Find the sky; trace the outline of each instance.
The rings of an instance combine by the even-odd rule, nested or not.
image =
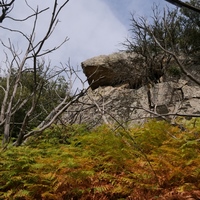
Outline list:
[[[59,17],[59,22],[49,42],[47,43],[46,48],[51,48],[62,42],[66,36],[70,39],[57,51],[49,55],[48,57],[52,62],[54,64],[62,62],[62,63],[66,63],[70,60],[71,65],[75,68],[80,67],[82,61],[102,54],[106,55],[123,49],[122,43],[129,36],[130,20],[131,16],[130,13],[133,13],[138,16],[150,17],[152,12],[152,7],[155,2],[158,5],[162,8],[166,5],[170,6],[166,1],[162,0],[70,0],[62,11]],[[27,44],[27,43],[24,39],[15,33],[6,32],[0,29],[0,39],[7,42],[9,37],[21,52]],[[49,21],[49,17],[51,14],[51,9],[47,12],[42,14],[39,19],[36,31],[35,41],[40,39],[44,34]],[[26,23],[14,22],[7,18],[1,25],[12,28],[19,29],[25,34],[29,35],[32,27],[32,23],[29,19]],[[20,0],[20,4],[15,4],[10,16],[17,18],[23,18],[30,14],[31,10],[25,5],[24,0]],[[48,7],[53,0],[44,1],[38,0],[28,1],[31,6],[36,7],[37,4],[40,9]],[[5,57],[3,53],[1,53],[0,58],[1,64]],[[83,74],[81,74],[81,78],[85,78]],[[0,48],[1,52],[3,50],[1,46]],[[61,0],[57,2],[64,2]]]

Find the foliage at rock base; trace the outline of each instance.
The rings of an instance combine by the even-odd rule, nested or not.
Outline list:
[[[107,200],[125,199],[129,200],[180,199],[200,199],[200,192],[200,120],[194,119],[184,122],[184,130],[162,121],[151,121],[143,126],[133,128],[129,130],[118,129],[114,131],[105,125],[89,131],[86,126],[53,126],[42,134],[36,136],[30,140],[24,145],[19,147],[11,147],[6,151],[0,153],[0,199],[4,200],[9,199],[23,199],[27,200],[38,199],[56,199],[60,200],[65,199],[80,199]],[[182,124],[184,120],[180,120]]]

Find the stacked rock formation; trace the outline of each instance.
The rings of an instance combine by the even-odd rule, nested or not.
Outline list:
[[[180,116],[184,116],[191,117],[200,116],[200,86],[196,85],[191,85],[191,82],[182,78],[159,83],[155,83],[156,81],[147,82],[146,75],[146,69],[141,61],[137,62],[136,56],[132,54],[122,53],[115,53],[110,55],[97,57],[87,60],[82,63],[82,67],[85,74],[91,87],[85,95],[78,100],[80,101],[70,107],[69,107],[64,116],[66,123],[84,123],[92,127],[97,126],[104,123],[109,124],[119,124],[123,125],[141,123],[150,118],[162,118],[171,120],[175,117]],[[160,78],[161,74],[159,66],[152,69],[151,74],[156,78],[147,77],[151,80],[157,80]]]

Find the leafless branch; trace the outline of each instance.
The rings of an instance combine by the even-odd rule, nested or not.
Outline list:
[[[194,11],[200,13],[200,8],[194,6],[188,3],[183,2],[179,0],[164,0],[170,3],[175,5],[176,6],[180,7],[181,9],[183,7]]]
[[[0,17],[0,23],[4,22],[3,21],[7,16],[7,15],[10,11],[12,5],[14,4],[15,0],[13,0],[9,3],[4,3],[4,0],[3,0],[0,2],[0,6],[2,13]]]
[[[176,54],[164,48],[160,43],[152,32],[151,33],[153,38],[157,44],[163,51],[172,56],[173,56],[173,57],[177,63],[183,73],[188,77],[194,82],[200,86],[200,81],[187,71],[184,66],[176,55]]]

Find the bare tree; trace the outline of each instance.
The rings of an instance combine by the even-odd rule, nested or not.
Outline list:
[[[54,68],[52,71],[50,64],[43,63],[44,56],[57,50],[70,39],[67,37],[58,45],[50,49],[45,49],[44,46],[48,40],[50,40],[59,20],[58,18],[60,13],[65,7],[69,0],[66,0],[62,2],[55,0],[52,3],[52,8],[50,7],[40,10],[38,6],[35,9],[29,5],[27,1],[25,0],[27,8],[31,10],[32,13],[24,19],[15,19],[10,17],[10,19],[23,23],[28,19],[32,18],[33,20],[32,29],[29,35],[24,34],[20,29],[16,30],[5,26],[0,26],[1,29],[21,35],[27,43],[27,45],[22,53],[21,53],[9,38],[8,41],[1,41],[2,46],[5,50],[5,56],[4,67],[0,70],[4,71],[4,76],[5,84],[0,83],[0,90],[3,95],[1,96],[2,100],[0,107],[1,112],[0,115],[0,127],[2,127],[4,137],[3,138],[3,145],[7,145],[10,140],[14,121],[14,117],[20,109],[26,109],[25,115],[23,117],[20,125],[20,129],[17,135],[17,139],[15,143],[16,146],[20,145],[26,138],[34,134],[42,131],[56,121],[61,114],[65,111],[67,107],[76,101],[79,97],[83,95],[83,90],[74,92],[72,96],[70,96],[69,85],[67,83],[66,88],[65,95],[61,97],[59,93],[56,91],[56,87],[54,93],[58,99],[57,104],[50,110],[45,109],[45,105],[41,103],[41,99],[44,92],[49,84],[55,84],[62,73],[62,77],[69,77],[73,73],[77,74],[70,65],[63,66],[62,64],[60,68]],[[49,19],[49,24],[44,35],[40,39],[36,41],[37,32],[36,27],[39,21],[41,14],[50,9],[52,9],[52,13]],[[22,79],[28,70],[32,77],[32,85],[31,92],[25,95],[24,92],[26,88]],[[30,129],[29,125],[33,118],[38,117],[35,113],[36,108],[41,107],[41,113],[45,112],[44,118],[35,125],[35,129]],[[9,3],[3,1],[0,6],[5,12],[2,11],[2,18],[1,22],[4,20],[11,6],[14,5],[14,0]],[[41,62],[43,62],[42,66],[40,77],[38,77],[38,71],[41,67],[39,67]]]
[[[198,72],[199,64],[199,42],[198,38],[200,35],[198,24],[195,27],[196,17],[194,21],[188,16],[192,16],[193,10],[185,16],[184,10],[180,12],[176,9],[171,11],[168,7],[161,12],[158,6],[154,5],[152,18],[148,21],[145,17],[140,17],[138,18],[132,15],[131,22],[131,37],[129,37],[125,43],[128,52],[136,53],[138,56],[137,58],[145,61],[146,73],[148,80],[146,83],[146,89],[149,107],[150,108],[139,107],[135,107],[135,109],[141,109],[149,113],[154,117],[165,119],[170,116],[178,116],[199,117],[199,114],[186,113],[180,112],[184,98],[182,92],[181,87],[174,88],[171,95],[174,99],[175,93],[182,97],[174,102],[174,106],[179,101],[179,106],[173,112],[159,113],[157,111],[157,104],[153,100],[153,91],[156,85],[151,77],[153,75],[156,81],[160,78],[151,73],[155,67],[160,66],[160,69],[163,74],[161,78],[162,81],[174,81],[178,82],[180,78],[185,79],[194,85],[200,85]]]
[[[137,60],[141,60],[141,64],[146,71],[146,84],[156,82],[158,82],[160,77],[164,75],[166,69],[169,67],[172,56],[162,51],[157,44],[152,38],[148,28],[150,28],[153,33],[157,37],[164,47],[169,49],[173,47],[176,52],[178,52],[178,45],[177,48],[175,44],[178,39],[177,33],[178,35],[178,28],[179,24],[176,22],[177,16],[177,10],[173,11],[168,10],[164,10],[163,16],[161,16],[161,12],[158,6],[154,5],[153,10],[153,14],[150,25],[145,17],[141,17],[137,18],[133,13],[131,16],[131,30],[130,28],[131,35],[124,44],[128,52],[131,52],[137,55],[133,61],[134,64]],[[169,27],[167,32],[166,27]]]
[[[138,19],[133,15],[131,21],[131,30],[132,36],[128,38],[125,44],[128,51],[136,53],[140,56],[144,57],[146,61],[146,68],[151,71],[151,68],[158,66],[157,62],[159,62],[164,75],[169,68],[173,65],[180,69],[186,76],[199,85],[198,77],[191,74],[187,69],[192,67],[197,60],[199,54],[199,50],[198,46],[199,42],[198,38],[193,37],[200,35],[198,30],[198,26],[190,27],[191,21],[182,17],[177,9],[173,10],[168,9],[164,9],[164,13],[160,11],[158,6],[155,5],[153,8],[153,14],[150,24],[143,16]],[[151,76],[150,72],[147,76]]]

